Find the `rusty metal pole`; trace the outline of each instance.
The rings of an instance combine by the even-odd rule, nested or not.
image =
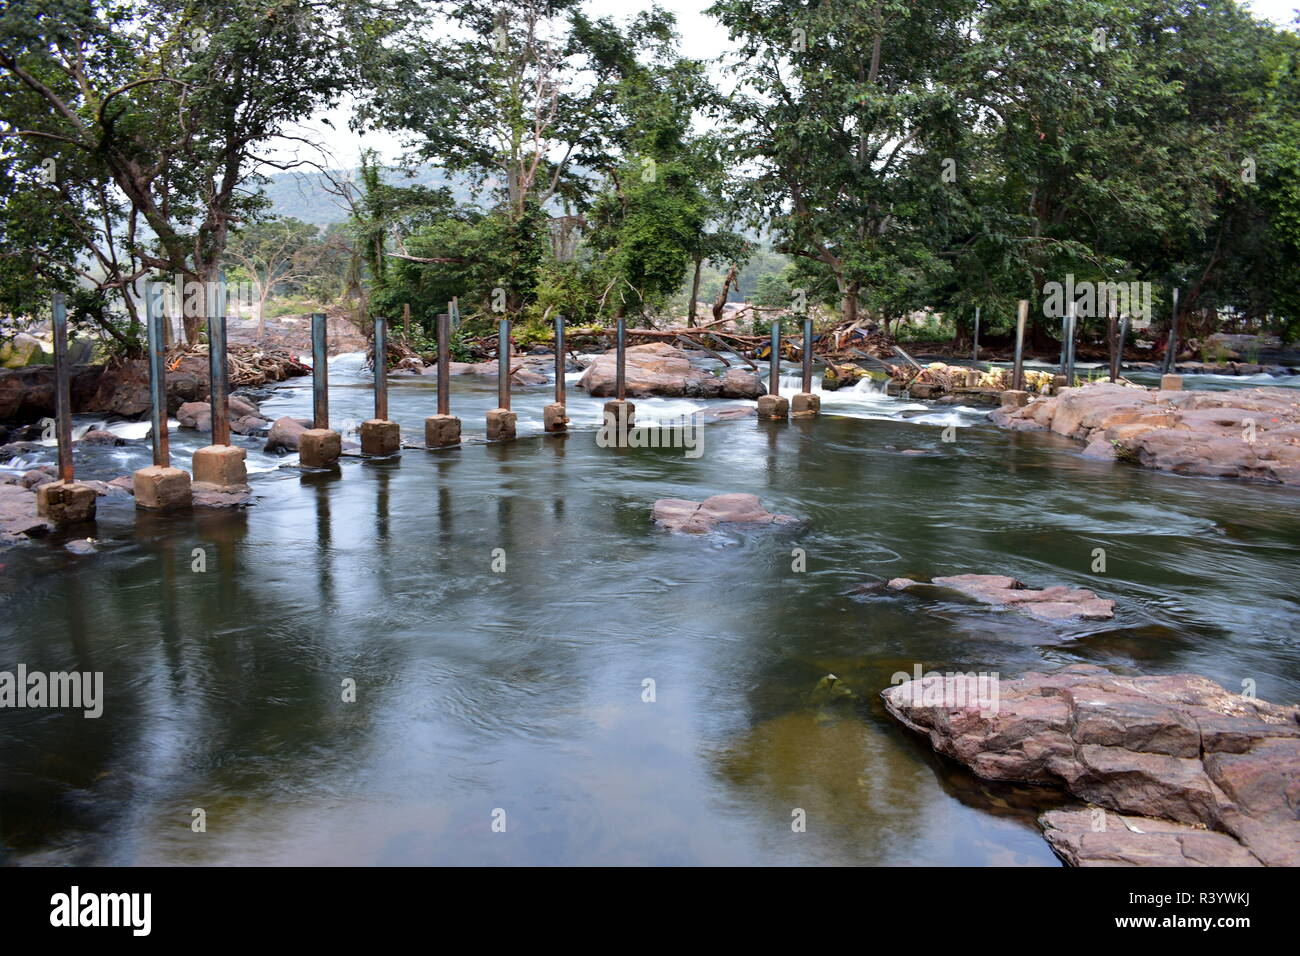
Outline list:
[[[1115,352],[1112,360],[1111,381],[1117,381],[1122,367],[1124,345],[1127,332],[1128,316],[1122,315],[1119,320]]]
[[[67,320],[65,294],[55,292],[52,306],[55,383],[56,431],[58,446],[58,479],[66,484],[74,481],[73,451],[71,436],[71,418],[72,412],[70,378],[70,369],[67,356]]]
[[[205,293],[205,303],[208,307],[209,364],[210,380],[211,439],[213,445],[230,445],[229,392],[226,322],[226,284],[224,271],[219,274],[218,283],[213,295]]]
[[[975,310],[974,324],[973,345],[973,362],[979,363],[979,334],[981,307],[976,305]]]
[[[312,325],[313,387],[314,429],[329,429],[328,392],[327,318],[324,313],[316,313],[311,316]]]
[[[625,342],[626,338],[625,327],[625,320],[621,317],[617,320],[616,333],[616,399],[621,402],[626,400],[626,382],[625,369],[626,351]]]
[[[1076,303],[1072,302],[1068,305],[1067,324],[1067,331],[1065,347],[1065,367],[1064,371],[1067,387],[1073,387],[1075,378],[1075,342],[1077,323]]]
[[[780,359],[781,329],[779,320],[774,320],[770,327],[770,345],[768,394],[779,397],[780,391],[779,375],[780,371]]]
[[[511,360],[510,337],[510,322],[507,318],[499,321],[498,368],[498,408],[510,410],[510,368]]]
[[[156,467],[170,467],[166,388],[165,343],[167,317],[163,313],[158,297],[160,289],[157,283],[145,282],[145,299],[150,378],[153,462]]]
[[[437,414],[441,416],[450,415],[449,407],[450,323],[450,313],[445,313],[437,315],[437,340],[438,344],[437,363]]]
[[[1023,373],[1023,353],[1024,337],[1028,314],[1029,300],[1018,300],[1018,311],[1014,365],[1012,383],[1012,390],[1022,390],[1024,382]]]
[[[563,315],[557,315],[555,322],[555,402],[561,405],[566,405],[565,360],[565,321]]]
[[[387,360],[387,339],[386,320],[380,316],[374,318],[374,388],[375,420],[388,421],[388,396],[386,372]]]
[[[802,378],[802,392],[807,394],[812,392],[812,382],[813,362],[812,358],[813,340],[813,323],[811,318],[805,318],[803,325]]]

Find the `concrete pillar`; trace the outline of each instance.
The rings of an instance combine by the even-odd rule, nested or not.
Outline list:
[[[516,436],[517,414],[505,408],[496,408],[487,412],[486,420],[487,428],[487,437],[489,441],[502,440],[513,440]]]
[[[768,394],[760,397],[757,403],[757,414],[760,419],[781,420],[788,418],[790,404],[787,399],[779,395]]]
[[[791,401],[790,412],[792,418],[811,418],[819,416],[821,403],[819,394],[807,392],[803,392],[795,394]]]
[[[603,424],[601,433],[613,447],[626,447],[628,431],[635,426],[635,404],[629,401],[616,399],[605,403],[603,411]]]
[[[137,507],[160,511],[182,510],[192,506],[191,478],[188,472],[175,467],[154,465],[135,471],[133,478],[133,489]]]
[[[246,449],[238,446],[222,445],[212,445],[196,450],[193,461],[193,484],[206,486],[203,490],[242,491],[247,490]]]
[[[425,418],[425,443],[428,448],[442,448],[459,445],[461,441],[461,421],[458,417],[447,414],[440,414]]]
[[[549,433],[566,432],[569,420],[566,414],[566,407],[563,403],[555,402],[544,407],[544,430]]]
[[[326,468],[334,466],[341,454],[341,435],[335,431],[323,428],[306,429],[299,437],[299,457],[301,466],[309,468]]]
[[[1026,406],[1030,400],[1030,395],[1028,391],[1012,389],[1014,390],[1006,390],[1001,393],[1001,406],[1004,408],[1016,408]]]
[[[1164,374],[1161,378],[1159,389],[1162,391],[1175,391],[1182,390],[1183,386],[1183,380],[1181,375],[1177,374]]]
[[[74,524],[94,520],[97,506],[97,493],[90,487],[76,482],[59,480],[39,486],[36,490],[37,514],[57,524]]]
[[[387,457],[397,454],[401,447],[400,425],[389,420],[373,419],[362,423],[359,430],[363,455],[375,457]]]

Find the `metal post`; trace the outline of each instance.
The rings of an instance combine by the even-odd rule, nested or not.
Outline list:
[[[1129,318],[1126,314],[1120,317],[1115,365],[1116,377],[1122,368],[1123,358],[1123,352],[1126,336],[1128,330]]]
[[[405,303],[403,313],[403,341],[409,344],[410,336],[410,318],[411,316],[410,303]]]
[[[449,415],[449,397],[450,385],[449,381],[450,349],[450,313],[437,315],[437,339],[438,343],[437,364],[437,399],[438,415]]]
[[[312,325],[313,384],[314,429],[329,429],[328,394],[327,316],[323,313],[316,313],[311,315]]]
[[[981,307],[976,306],[975,311],[973,345],[973,361],[978,363],[979,357],[979,332]]]
[[[209,307],[208,323],[210,387],[211,437],[213,445],[230,445],[229,392],[226,322],[226,284],[224,272],[221,272],[213,295],[205,294],[205,302]]]
[[[145,299],[150,378],[153,464],[159,467],[170,467],[165,369],[165,340],[167,319],[158,300],[158,294],[161,290],[159,284],[145,282]]]
[[[1175,368],[1177,348],[1179,288],[1173,288],[1172,293],[1172,311],[1170,328],[1167,343],[1167,352],[1164,364],[1164,373],[1173,373]]]
[[[54,351],[56,428],[58,445],[58,479],[66,484],[74,481],[73,452],[71,437],[71,417],[72,413],[70,383],[70,369],[67,356],[67,323],[65,294],[56,292],[53,297],[53,339]]]
[[[616,337],[616,400],[625,401],[625,356],[626,352],[625,345],[625,320],[621,317],[617,320]]]
[[[768,394],[776,396],[780,391],[779,381],[780,363],[781,330],[779,320],[775,320],[771,323],[770,340],[769,373]]]
[[[511,360],[510,337],[510,323],[508,319],[501,319],[499,325],[498,364],[498,407],[504,409],[510,409],[510,368]]]
[[[813,364],[812,359],[813,337],[813,324],[811,318],[805,318],[803,325],[802,383],[802,391],[806,394],[812,392],[812,374]]]
[[[1112,383],[1117,381],[1122,360],[1124,326],[1123,321],[1117,322],[1114,309],[1111,308],[1108,322],[1108,336],[1111,350],[1110,361],[1109,379]]]
[[[557,315],[555,322],[555,402],[561,405],[566,404],[565,370],[566,366],[565,357],[565,321],[563,315]]]
[[[1073,387],[1074,383],[1075,348],[1076,322],[1076,304],[1072,302],[1068,305],[1065,358],[1065,374],[1067,387]]]
[[[1028,314],[1029,300],[1019,300],[1014,363],[1012,386],[1013,390],[1022,390],[1024,382],[1023,375],[1023,350],[1024,336]]]
[[[375,420],[388,421],[387,368],[387,340],[386,319],[377,316],[374,320],[374,384]]]

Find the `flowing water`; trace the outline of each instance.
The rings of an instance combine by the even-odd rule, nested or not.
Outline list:
[[[103,671],[106,703],[98,720],[67,710],[0,710],[0,858],[11,863],[1057,864],[1034,823],[1052,793],[980,782],[885,716],[877,695],[898,671],[1022,672],[1087,661],[1131,673],[1195,672],[1274,701],[1299,701],[1300,520],[1293,491],[1166,475],[1081,458],[1077,444],[1050,434],[1000,432],[978,411],[890,399],[868,385],[825,395],[822,418],[807,422],[730,421],[706,426],[698,459],[678,449],[610,449],[596,443],[601,402],[570,392],[571,435],[539,435],[550,385],[516,390],[521,440],[373,461],[345,458],[338,473],[305,474],[247,442],[257,504],[243,513],[138,514],[127,496],[101,498],[95,554],[70,554],[59,536],[0,553],[0,670]],[[1087,586],[1118,602],[1114,621],[1049,624],[959,599],[889,592],[884,580],[967,572],[1008,573],[1030,584]],[[732,491],[756,493],[770,509],[808,519],[808,528],[678,537],[650,526],[652,501]],[[332,362],[331,414],[337,427],[371,417],[371,390],[357,355]],[[435,399],[431,382],[392,379],[391,413],[414,443]],[[107,479],[147,463],[147,447],[78,448],[79,475]],[[472,438],[495,403],[495,382],[456,378],[451,402]],[[262,403],[265,415],[309,415],[311,387],[303,380]],[[670,419],[714,403],[640,399],[637,417]],[[826,673],[836,674],[859,699],[820,707],[811,692]],[[207,436],[174,432],[175,462],[183,466]],[[1092,572],[1095,548],[1105,549],[1106,572]],[[193,832],[194,810],[204,810],[207,832]],[[802,809],[807,832],[791,829]]]

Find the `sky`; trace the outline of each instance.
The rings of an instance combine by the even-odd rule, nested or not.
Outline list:
[[[395,162],[402,153],[399,136],[373,132],[361,137],[347,129],[351,108],[344,105],[295,128],[294,132],[321,143],[335,159],[327,164],[337,168],[353,168],[358,165],[361,151],[366,148],[375,148],[384,162]],[[700,59],[712,59],[724,51],[728,44],[727,31],[716,21],[702,12],[711,5],[712,0],[657,0],[658,5],[676,14],[683,56]],[[1245,0],[1245,5],[1257,16],[1283,25],[1295,23],[1300,0]],[[590,0],[586,8],[590,16],[600,17],[609,16],[621,21],[652,5],[651,0]],[[333,128],[322,121],[327,117]]]

